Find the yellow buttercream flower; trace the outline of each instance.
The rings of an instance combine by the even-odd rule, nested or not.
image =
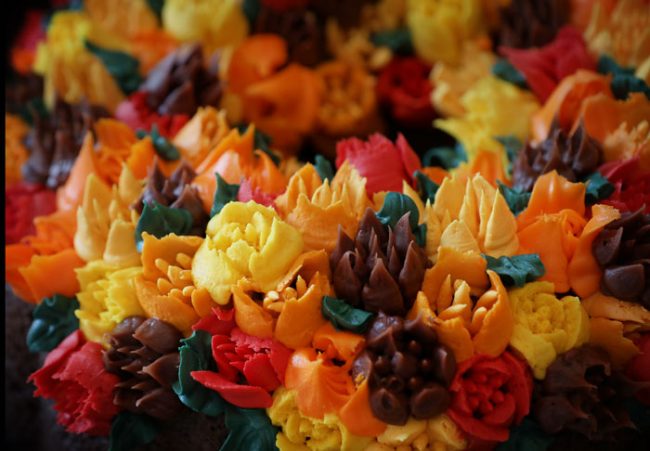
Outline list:
[[[364,451],[423,451],[427,450],[442,451],[462,450],[467,448],[468,442],[456,424],[446,415],[443,414],[428,420],[417,420],[411,417],[406,424],[402,426],[388,425],[385,431],[377,437],[376,441],[368,446]]]
[[[104,334],[111,332],[118,323],[130,316],[145,314],[138,301],[134,282],[137,277],[142,274],[142,267],[137,266],[121,269],[111,265],[102,260],[97,260],[87,264],[83,267],[75,270],[80,284],[80,292],[76,295],[81,307],[74,312],[80,322],[80,328],[87,340],[105,344],[104,339]]]
[[[550,282],[532,282],[509,292],[509,298],[514,317],[514,327],[510,345],[524,357],[532,368],[535,378],[544,379],[547,367],[556,359],[557,355],[579,346],[588,341],[589,337],[589,317],[576,296],[568,296],[558,299],[554,293],[554,285]]]
[[[117,185],[110,187],[94,174],[90,174],[86,180],[82,205],[77,209],[77,228],[74,239],[75,250],[82,259],[88,262],[93,260],[102,259],[108,264],[119,267],[135,266],[140,264],[140,258],[137,251],[134,237],[138,214],[129,207],[139,198],[143,188],[142,183],[136,179],[132,172],[125,166],[121,174]]]
[[[495,137],[512,135],[522,142],[526,141],[528,136],[531,117],[540,107],[536,99],[532,94],[493,76],[483,78],[474,84],[462,97],[460,102],[465,111],[464,116],[456,118],[438,119],[434,122],[435,126],[452,135],[463,145],[470,162],[480,150],[499,152],[505,165],[507,158],[503,145],[498,142]]]
[[[463,42],[481,32],[481,9],[480,0],[409,0],[407,4],[407,23],[411,33],[413,44],[418,55],[432,64],[440,61],[451,64],[459,64],[461,57]]]
[[[306,249],[313,250],[324,249],[330,253],[336,245],[339,225],[348,236],[355,236],[359,221],[370,202],[366,194],[366,180],[346,161],[337,172],[331,182],[322,180],[312,164],[308,164],[302,167],[290,180],[286,192],[277,198],[275,203],[282,218],[301,232],[303,237]]]
[[[492,52],[480,48],[476,42],[466,42],[463,48],[460,62],[457,66],[443,62],[439,62],[433,67],[430,77],[433,88],[431,95],[431,100],[434,107],[441,114],[448,117],[460,117],[466,112],[461,101],[463,95],[479,80],[490,75],[492,67],[496,61],[496,57]]]
[[[206,288],[215,302],[222,305],[228,303],[232,286],[243,280],[251,285],[256,291],[265,292],[274,289],[303,250],[303,240],[299,231],[282,220],[273,209],[249,201],[248,203],[234,202],[228,203],[219,214],[213,217],[208,224],[206,229],[207,237],[195,255],[192,266],[192,275],[196,288]]]
[[[334,414],[325,414],[322,420],[301,415],[296,404],[296,392],[282,387],[275,391],[273,395],[273,405],[267,409],[267,413],[273,425],[281,427],[282,431],[277,434],[276,445],[281,451],[305,451],[309,450],[320,451],[355,451],[364,449],[372,439],[367,437],[362,437],[351,434],[338,417]]]
[[[109,3],[104,0],[84,0],[83,5],[83,9],[94,23],[100,25],[109,32],[128,38],[135,35],[140,32],[144,32],[154,30],[158,28],[158,20],[152,10],[148,5],[146,0],[111,0]]]
[[[483,253],[495,257],[515,255],[519,247],[516,220],[501,193],[486,181],[481,175],[477,174],[471,179],[463,180],[456,176],[444,178],[433,205],[429,202],[424,205],[415,191],[404,185],[404,192],[412,198],[420,211],[420,222],[427,224],[427,231],[425,251],[432,261],[436,261],[439,247],[449,247],[461,252]]]
[[[209,55],[222,47],[237,46],[248,34],[248,22],[243,13],[240,3],[236,0],[166,0],[162,12],[162,19],[165,29],[178,39],[182,41],[199,42],[203,45],[204,52]]]
[[[22,141],[28,131],[27,125],[17,116],[9,114],[5,114],[5,186],[18,182],[22,179],[21,169],[27,158],[27,151]]]
[[[56,13],[49,24],[46,41],[38,45],[34,71],[44,77],[44,96],[46,104],[52,109],[57,94],[70,103],[76,103],[85,98],[92,104],[103,106],[113,111],[124,98],[123,93],[100,59],[86,49],[84,42],[88,40],[101,47],[116,50],[124,50],[128,48],[128,44],[107,33],[84,14],[80,12],[65,11]]]

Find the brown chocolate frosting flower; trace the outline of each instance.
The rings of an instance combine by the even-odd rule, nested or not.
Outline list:
[[[197,175],[187,163],[183,161],[168,179],[160,170],[156,161],[148,176],[146,185],[141,197],[133,207],[141,214],[145,203],[150,203],[154,201],[164,206],[184,209],[190,212],[193,220],[190,235],[204,236],[205,228],[210,216],[204,211],[202,202],[195,187],[190,184]]]
[[[592,245],[592,251],[596,260],[603,271],[601,282],[601,289],[604,294],[613,296],[622,300],[636,302],[650,310],[650,214],[643,214],[643,207],[635,212],[623,212],[621,218],[608,224],[597,236]]]
[[[383,225],[371,209],[367,209],[362,218],[355,239],[350,238],[339,227],[339,234],[336,246],[330,257],[333,284],[337,295],[353,306],[373,312],[383,312],[389,315],[404,315],[410,309],[421,286],[426,268],[430,264],[424,251],[416,242],[409,225],[409,213],[405,214],[393,228]]]
[[[432,418],[446,410],[451,399],[447,389],[453,380],[456,370],[456,364],[452,350],[438,343],[435,331],[420,318],[408,320],[395,316],[389,316],[380,312],[366,336],[366,349],[353,363],[353,376],[356,380],[360,375],[367,379],[370,392],[370,404],[374,415],[379,419],[389,424],[404,425],[410,416],[419,419]]]
[[[304,8],[295,8],[279,11],[268,7],[262,6],[256,20],[254,29],[256,33],[270,33],[280,35],[286,40],[289,54],[289,60],[307,66],[314,66],[325,59],[325,52],[323,32],[315,14]]]
[[[113,397],[114,404],[121,408],[137,413],[143,413],[162,420],[171,419],[182,410],[182,405],[172,389],[172,385],[178,378],[179,353],[178,348],[182,334],[170,324],[154,318],[147,319],[143,317],[134,316],[125,319],[115,327],[109,339],[110,349],[104,352],[104,364],[108,371],[119,376],[121,380],[116,386]]]
[[[501,23],[498,29],[498,44],[508,47],[519,48],[540,47],[552,41],[560,28],[569,22],[571,10],[570,0],[512,0],[509,6],[501,10],[500,15]]]
[[[222,85],[218,75],[218,67],[214,64],[207,68],[205,64],[203,54],[199,44],[183,46],[163,59],[149,73],[147,78],[138,90],[147,93],[147,104],[154,111],[161,115],[185,114],[189,116],[193,115],[199,106],[218,106],[222,93]]]
[[[81,148],[83,140],[87,132],[92,130],[94,122],[103,117],[110,117],[109,112],[102,107],[91,105],[86,101],[75,104],[69,104],[58,98],[53,109],[49,116],[44,116],[34,108],[30,108],[34,124],[26,138],[26,145],[30,152],[30,156],[22,169],[25,180],[32,182],[44,184],[49,188],[54,189],[65,183]]]
[[[575,348],[559,356],[548,368],[546,378],[536,383],[532,414],[546,434],[559,434],[560,440],[575,443],[591,443],[592,449],[606,449],[607,444],[612,444],[622,436],[635,428],[631,421],[623,403],[626,393],[626,387],[619,375],[612,370],[610,361],[606,352],[600,348],[588,345]]]
[[[582,123],[569,137],[555,122],[546,140],[534,147],[529,144],[519,153],[513,165],[512,175],[514,187],[525,191],[531,191],[534,184],[538,177],[555,169],[562,176],[573,182],[582,180],[597,170],[602,160],[602,147],[586,133]]]

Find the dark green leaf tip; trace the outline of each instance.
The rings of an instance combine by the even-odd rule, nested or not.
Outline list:
[[[323,296],[321,310],[324,317],[330,321],[336,329],[343,330],[347,330],[359,334],[363,334],[369,327],[373,319],[374,315],[367,311],[355,308],[351,306],[343,300],[327,296]]]
[[[142,233],[146,232],[158,238],[161,238],[171,233],[179,235],[184,235],[189,233],[193,224],[193,220],[190,212],[184,209],[168,207],[162,205],[155,201],[144,204],[144,208],[136,226],[135,236],[136,244],[138,251],[142,251],[143,242]]]
[[[80,305],[76,298],[70,298],[56,293],[54,296],[43,299],[41,303],[37,305],[33,312],[33,321],[29,329],[27,336],[27,345],[30,352],[49,352],[58,346],[61,342],[65,338],[79,327],[79,322],[74,313]]]
[[[166,161],[177,161],[182,157],[177,147],[166,138],[160,134],[158,129],[157,124],[153,124],[150,132],[148,133],[143,130],[137,130],[136,135],[138,139],[144,139],[147,135],[151,138],[153,147],[159,157]]]
[[[414,171],[413,177],[416,181],[417,186],[417,190],[421,198],[424,202],[429,201],[433,204],[435,197],[440,186],[429,178],[427,175],[420,171]]]
[[[331,181],[334,177],[334,171],[330,161],[318,153],[315,158],[315,162],[314,166],[319,175],[324,182],[326,180]]]
[[[397,223],[406,213],[410,213],[409,218],[409,224],[417,242],[420,246],[424,246],[426,242],[426,225],[422,224],[418,225],[419,221],[419,212],[415,203],[410,197],[404,194],[395,192],[390,192],[385,195],[383,206],[376,214],[378,220],[383,224],[393,228]]]
[[[613,76],[610,86],[615,98],[619,100],[626,100],[632,92],[641,92],[650,100],[650,88],[644,80],[635,76],[635,72],[634,68],[621,66],[612,58],[606,55],[602,55],[599,59],[597,67],[599,73],[610,74]]]
[[[123,411],[116,416],[113,421],[110,434],[109,451],[129,451],[138,449],[144,445],[151,443],[156,437],[160,429],[160,424],[154,419],[146,415],[137,414],[127,411]]]
[[[142,78],[139,73],[139,60],[136,58],[124,52],[113,50],[103,48],[87,40],[84,43],[87,50],[92,53],[101,60],[109,73],[117,83],[121,90],[126,94],[130,94],[138,89],[142,81]]]
[[[501,181],[497,180],[498,188],[500,192],[503,196],[508,206],[512,213],[516,216],[520,214],[527,206],[531,197],[531,193],[521,191],[517,189],[506,186]]]
[[[499,275],[505,286],[513,286],[520,287],[541,277],[545,274],[545,268],[538,254],[526,254],[522,255],[517,255],[510,257],[504,256],[496,258],[487,255],[483,255],[487,262],[487,269],[495,272]]]
[[[592,205],[602,200],[606,199],[614,193],[615,189],[614,185],[610,183],[608,179],[602,176],[597,170],[585,180],[586,186],[586,192],[585,201],[588,205]]]
[[[227,405],[225,409],[225,422],[226,426],[230,432],[219,451],[238,451],[242,450],[253,451],[272,451],[277,450],[276,443],[276,437],[279,429],[273,426],[265,410],[261,409],[245,409],[230,405]]]
[[[422,162],[425,167],[432,166],[439,166],[449,170],[457,167],[462,163],[467,161],[467,155],[462,144],[458,142],[454,147],[438,147],[432,148],[425,152],[422,158]]]
[[[229,184],[222,178],[220,174],[215,173],[217,181],[217,188],[215,192],[213,203],[210,213],[211,217],[221,212],[221,211],[226,204],[232,201],[236,202],[240,186],[239,184]]]
[[[375,33],[371,36],[372,43],[377,47],[387,47],[396,54],[407,55],[413,54],[414,50],[410,30],[406,27],[383,31]]]
[[[525,76],[517,69],[506,59],[500,58],[496,62],[492,67],[492,74],[501,79],[505,81],[513,84],[521,88],[525,89],[529,88],[528,87]]]
[[[272,151],[270,147],[272,143],[272,140],[270,136],[260,131],[259,129],[255,128],[254,137],[254,148],[263,152],[269,156],[276,166],[279,166],[281,159],[276,153]],[[242,135],[246,132],[249,126],[248,124],[240,124],[236,126],[236,127]]]

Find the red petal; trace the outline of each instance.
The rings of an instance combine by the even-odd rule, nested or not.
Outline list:
[[[278,379],[267,354],[257,354],[245,362],[243,369],[243,373],[249,385],[258,386],[270,392],[274,390],[280,386],[280,382]]]
[[[229,381],[218,374],[210,371],[194,371],[190,374],[195,380],[204,386],[219,393],[225,400],[234,405],[243,408],[269,408],[272,404],[272,398],[269,393],[259,387],[235,384]]]

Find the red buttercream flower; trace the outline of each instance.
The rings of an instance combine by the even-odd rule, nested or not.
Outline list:
[[[365,142],[357,138],[350,138],[339,141],[336,147],[337,154],[336,165],[339,169],[346,159],[367,179],[366,190],[370,196],[379,191],[394,191],[401,192],[403,180],[413,183],[412,174],[422,166],[420,160],[401,133],[394,144],[382,134],[374,133]]]
[[[435,114],[430,98],[432,87],[429,76],[432,67],[415,57],[396,57],[384,68],[378,78],[377,85],[377,94],[380,102],[388,108],[392,117],[402,124],[418,127],[430,126]]]
[[[25,21],[11,48],[11,60],[13,68],[18,72],[24,74],[28,74],[31,70],[35,59],[37,44],[45,39],[45,29],[44,24],[45,12],[36,10],[31,10],[26,13]]]
[[[258,187],[253,187],[251,183],[248,179],[243,179],[240,184],[239,190],[237,196],[237,201],[242,202],[247,202],[252,200],[259,204],[275,208],[274,201],[278,194],[267,193],[263,191]]]
[[[455,423],[469,436],[481,442],[502,442],[508,440],[510,424],[519,423],[529,413],[533,384],[529,369],[525,363],[506,351],[497,358],[493,358],[483,355],[476,355],[460,364],[450,388],[453,398],[448,413]]]
[[[641,336],[635,343],[640,352],[640,353],[631,360],[627,365],[625,371],[625,375],[634,381],[645,383],[645,387],[638,391],[635,395],[643,404],[650,405],[650,387],[646,384],[650,384],[650,333],[646,333]]]
[[[580,69],[585,69],[595,71],[596,63],[594,59],[589,53],[581,33],[573,27],[567,26],[559,31],[553,42],[541,48],[519,49],[501,47],[499,50],[509,61],[515,67],[525,76],[527,84],[535,94],[542,102],[546,101],[561,80]]]
[[[212,334],[212,353],[219,372],[207,371],[192,371],[191,376],[204,386],[217,392],[228,402],[241,408],[269,408],[272,404],[271,392],[283,384],[285,371],[292,351],[273,339],[262,339],[245,334],[235,326],[233,310],[212,309],[214,314],[196,324],[194,328],[207,331]]]
[[[91,435],[108,435],[112,420],[119,410],[113,403],[113,389],[119,381],[118,377],[106,371],[102,358],[102,348],[98,343],[86,342],[81,330],[77,330],[70,335],[55,349],[49,353],[42,368],[30,375],[28,381],[33,381],[37,388],[33,395],[56,401],[54,407],[57,412],[57,422],[65,427],[68,432],[80,434],[85,433]]]
[[[176,134],[188,121],[189,117],[185,114],[165,115],[161,115],[150,109],[146,102],[146,98],[147,94],[143,92],[135,92],[129,98],[118,105],[115,115],[117,119],[125,123],[133,130],[143,130],[150,132],[154,124],[157,125],[159,133],[166,138],[173,138]]]
[[[5,195],[5,238],[7,244],[17,243],[22,238],[28,235],[32,235],[36,233],[33,221],[35,217],[47,215],[56,210],[56,192],[46,189],[43,185],[24,182],[19,182],[6,188]]]
[[[638,156],[624,161],[614,161],[606,163],[599,168],[599,172],[611,182],[615,188],[614,193],[607,199],[602,201],[601,203],[613,206],[622,212],[631,211],[636,211],[645,205],[644,213],[650,214],[650,172],[643,172],[640,167],[640,161]]]
[[[310,0],[262,0],[261,2],[263,6],[264,6],[277,11],[285,11],[290,9],[306,7]]]

